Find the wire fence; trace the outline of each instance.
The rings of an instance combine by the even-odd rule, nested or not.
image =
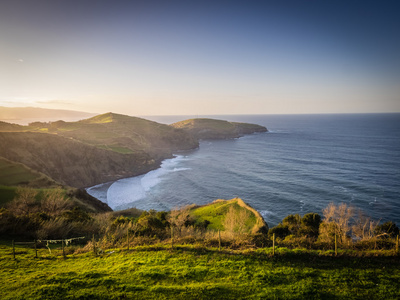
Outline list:
[[[12,240],[12,255],[15,260],[18,253],[19,254],[26,253],[22,251],[16,251],[16,245],[21,246],[26,246],[25,248],[34,248],[35,258],[39,258],[38,251],[41,249],[47,248],[49,255],[52,256],[57,255],[57,252],[53,254],[52,250],[58,252],[58,255],[62,254],[63,258],[67,258],[66,248],[73,243],[82,240],[89,240],[83,252],[91,251],[96,256],[104,253],[103,247],[99,239],[96,240],[94,233],[91,238],[85,237],[78,237],[59,239],[52,239],[16,242],[17,241]],[[264,245],[260,248],[271,248],[273,257],[276,253],[276,248],[284,246],[284,245],[276,241],[275,232],[271,238],[269,246],[264,247]],[[128,229],[126,235],[126,241],[122,244],[123,246],[118,248],[128,250],[132,249],[131,245],[135,238],[131,236],[130,232]],[[173,249],[178,247],[178,240],[174,235],[173,227],[171,227],[170,238],[170,242],[166,241],[166,247],[170,243],[170,248]],[[335,239],[331,249],[334,252],[335,256],[338,255],[338,251],[340,246],[337,236],[335,234]],[[218,251],[221,251],[223,247],[223,242],[221,238],[221,232],[218,230],[218,242],[217,240],[218,247]],[[393,241],[394,250],[399,254],[399,234]],[[52,243],[54,245],[61,244],[61,249],[59,248],[51,247]]]

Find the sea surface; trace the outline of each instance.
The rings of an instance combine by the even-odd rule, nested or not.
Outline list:
[[[211,116],[220,119],[254,123],[266,126],[270,132],[248,135],[238,139],[224,140],[202,141],[198,150],[177,153],[175,158],[164,161],[160,168],[141,176],[121,180],[89,188],[88,192],[106,203],[115,210],[133,207],[141,209],[169,210],[191,204],[205,204],[217,199],[228,199],[239,197],[259,211],[270,226],[278,223],[289,214],[315,212],[320,213],[331,202],[336,204],[345,203],[361,209],[369,216],[382,222],[391,220],[400,225],[400,114],[330,114],[326,115],[269,115]],[[147,117],[161,123],[170,123],[188,118],[186,116]]]

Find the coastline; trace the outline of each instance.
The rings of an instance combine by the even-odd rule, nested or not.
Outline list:
[[[110,199],[108,193],[109,189],[115,184],[119,182],[139,181],[149,175],[150,173],[158,171],[162,172],[163,166],[166,162],[171,161],[178,158],[183,157],[182,153],[189,153],[196,150],[200,148],[200,143],[199,146],[195,148],[191,149],[176,150],[175,153],[163,158],[157,159],[148,169],[137,174],[131,173],[135,175],[125,176],[116,175],[113,179],[106,182],[98,184],[84,188],[87,193],[93,197],[107,204],[113,210],[121,210],[126,209],[125,205],[133,203],[145,197],[145,192],[144,194],[142,190],[138,193],[144,196],[139,198],[136,193],[134,197],[135,200],[128,202],[123,198],[121,198],[122,205],[114,205],[115,199]],[[238,136],[228,136],[216,138],[198,138],[198,142],[221,140],[228,140],[241,139],[239,138],[249,135],[254,134],[269,133],[268,129],[265,128],[265,131],[243,132]],[[132,194],[129,194],[128,197],[131,197]],[[134,183],[139,186],[138,182]],[[142,188],[147,192],[146,188]],[[166,171],[167,174],[171,171]],[[135,191],[138,192],[139,188]],[[265,127],[256,125],[260,127]]]
[[[158,168],[152,169],[145,173],[134,176],[126,177],[89,187],[85,189],[88,194],[105,203],[113,210],[123,210],[131,207],[129,205],[139,200],[143,199],[150,190],[152,188],[161,182],[163,176],[173,172],[188,170],[185,168],[176,168],[176,164],[188,157],[182,154],[197,150],[195,149],[192,150],[183,150],[178,152],[171,157],[162,160]],[[112,198],[109,197],[108,191],[111,189],[116,189],[121,188],[121,185],[125,191],[124,195],[114,193]]]

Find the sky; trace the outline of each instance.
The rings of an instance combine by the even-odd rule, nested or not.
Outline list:
[[[245,1],[187,1],[84,0],[74,1],[44,0],[0,0],[0,106],[15,107],[29,106],[46,108],[75,110],[96,113],[112,112],[133,115],[287,114],[302,113],[347,113],[400,112],[400,1],[325,1],[321,0]]]

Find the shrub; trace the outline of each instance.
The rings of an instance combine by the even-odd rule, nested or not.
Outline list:
[[[346,243],[350,243],[351,239],[351,230],[350,221],[354,214],[354,208],[346,205],[348,204],[341,204],[337,206],[331,203],[323,211],[324,219],[320,225],[319,230],[319,237],[322,242],[334,243],[335,235],[338,237],[338,243],[343,245]]]
[[[321,223],[321,217],[319,214],[315,213],[308,213],[303,216],[301,220],[301,227],[299,231],[299,235],[304,236],[310,237],[317,238],[319,233],[319,227]]]
[[[290,232],[288,226],[281,224],[281,223],[276,226],[272,228],[269,229],[268,234],[268,235],[271,239],[274,233],[275,233],[275,237],[278,238],[283,239],[290,234]]]
[[[399,229],[396,225],[396,224],[391,221],[387,221],[389,222],[386,222],[381,225],[376,226],[375,231],[375,235],[379,236],[383,238],[396,237],[398,234],[399,236]]]

